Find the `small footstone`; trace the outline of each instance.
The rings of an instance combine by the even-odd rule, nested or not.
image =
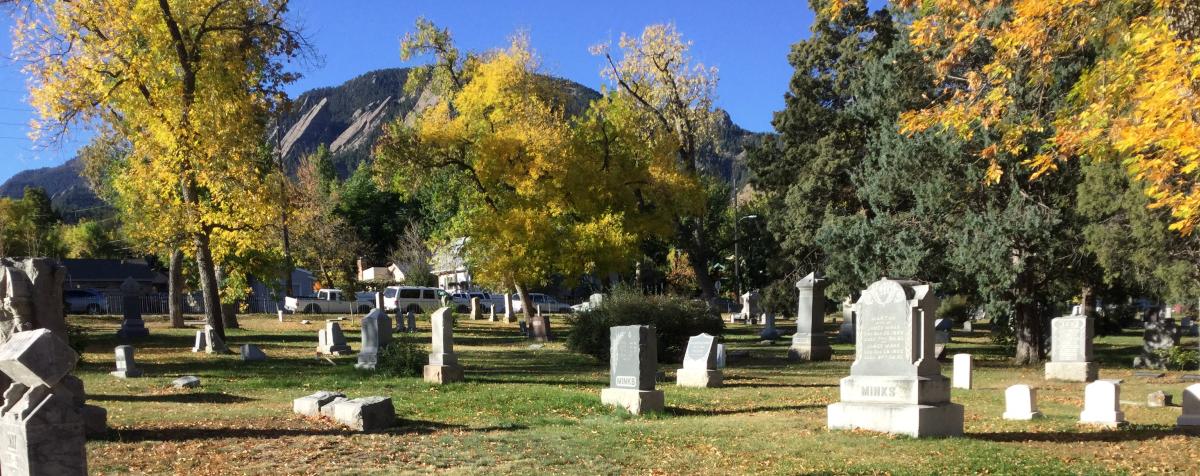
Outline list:
[[[1147,399],[1147,405],[1150,407],[1163,407],[1170,406],[1172,402],[1172,395],[1160,390],[1148,394]]]
[[[1165,376],[1165,373],[1160,371],[1154,370],[1138,370],[1133,373],[1137,377],[1146,378],[1148,379],[1161,378]]]
[[[395,422],[395,413],[392,401],[389,397],[375,396],[342,401],[332,404],[334,420],[354,430],[366,432],[384,430],[393,426]]]
[[[294,413],[311,417],[320,417],[322,408],[339,398],[344,399],[345,395],[340,393],[327,391],[321,391],[307,396],[298,398],[293,400],[293,409]]]
[[[200,378],[193,376],[183,376],[172,381],[171,386],[178,389],[187,388],[195,388],[200,386]]]
[[[1006,410],[1001,417],[1007,420],[1031,420],[1037,418],[1041,418],[1042,414],[1037,410],[1036,399],[1036,390],[1027,385],[1020,384],[1008,387],[1005,392]]]
[[[311,324],[311,321],[307,320],[302,320],[301,319],[300,324],[306,325]]]
[[[258,346],[251,344],[245,344],[241,346],[240,353],[243,361],[247,362],[258,361],[263,361],[267,360],[267,356]]]

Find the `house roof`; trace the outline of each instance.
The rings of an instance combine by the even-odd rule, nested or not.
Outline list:
[[[164,274],[156,271],[149,266],[145,260],[137,259],[120,260],[108,259],[61,259],[60,264],[67,268],[67,281],[92,282],[112,282],[119,283],[128,278],[132,278],[136,281],[153,283],[164,282],[166,278]]]

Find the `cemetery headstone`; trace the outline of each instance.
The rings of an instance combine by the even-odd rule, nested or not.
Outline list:
[[[448,307],[442,307],[433,313],[431,320],[432,332],[432,345],[429,357],[429,364],[424,367],[424,381],[432,383],[443,384],[462,381],[464,377],[462,367],[458,365],[457,357],[453,349],[453,315]]]
[[[655,327],[651,325],[631,325],[610,327],[610,387],[602,390],[601,399],[603,404],[621,407],[636,415],[651,411],[661,411],[666,407],[663,392],[655,389],[657,369],[657,357]]]
[[[514,317],[513,310],[512,297],[511,293],[506,293],[503,295],[504,311],[504,323],[512,323]]]
[[[373,310],[362,318],[360,335],[361,339],[361,346],[356,368],[366,370],[375,370],[378,363],[378,354],[384,344],[383,335],[390,335],[391,329],[390,321],[385,312],[377,308]]]
[[[470,320],[479,320],[480,316],[480,301],[478,297],[470,297]]]
[[[350,353],[351,349],[348,345],[339,323],[334,320],[327,320],[325,329],[320,330],[318,336],[318,344],[317,351],[322,354],[333,355],[344,355]]]
[[[207,348],[207,331],[197,331],[195,337],[194,345],[191,352],[204,352]]]
[[[823,324],[825,313],[825,298],[824,294],[825,282],[822,276],[814,272],[795,283],[799,293],[796,323],[797,329],[792,338],[792,342],[788,354],[789,359],[795,361],[823,361],[831,359],[832,351],[825,334]]]
[[[416,333],[417,331],[415,312],[411,310],[409,310],[406,316],[406,325],[408,333]]]
[[[1177,418],[1177,427],[1200,427],[1200,384],[1194,384],[1189,386],[1183,391],[1182,400],[1182,412],[1181,416]]]
[[[135,378],[143,375],[143,371],[137,368],[134,356],[134,347],[127,345],[122,345],[115,348],[116,371],[109,373],[117,378]]]
[[[325,391],[321,391],[310,395],[298,398],[293,400],[293,409],[294,413],[310,417],[317,417],[321,416],[321,408],[332,402],[337,398],[345,398],[344,394],[336,392]]]
[[[1092,361],[1092,339],[1094,335],[1094,319],[1084,315],[1072,315],[1054,318],[1051,323],[1051,360],[1045,364],[1045,378],[1049,380],[1060,380],[1082,382],[1091,382],[1098,378],[1098,364]]]
[[[63,382],[75,367],[78,356],[65,341],[46,328],[13,333],[8,340],[0,345],[0,371],[13,381],[4,393],[4,404],[0,411],[0,448],[4,449],[0,461],[0,473],[8,475],[87,475],[86,437],[81,403],[82,395],[74,395]]]
[[[973,365],[973,358],[971,354],[954,354],[953,362],[952,387],[962,389],[972,389]]]
[[[1081,413],[1079,423],[1084,424],[1114,427],[1126,424],[1124,413],[1119,409],[1120,395],[1120,381],[1110,380],[1098,380],[1088,384],[1085,388],[1084,408]]]
[[[716,369],[724,369],[726,366],[726,348],[724,344],[717,344],[717,350]]]
[[[240,348],[240,353],[241,357],[244,362],[254,362],[267,360],[266,354],[257,345],[251,344],[243,344]]]
[[[842,321],[839,326],[837,342],[855,344],[856,337],[855,332],[856,314],[854,310],[854,304],[849,296],[842,302]]]
[[[172,387],[178,389],[185,389],[196,388],[200,386],[200,379],[195,376],[183,376],[176,379],[171,382]]]
[[[532,324],[529,328],[529,334],[531,338],[538,342],[546,342],[552,340],[552,334],[550,328],[550,321],[548,315],[543,315],[539,305],[537,314],[532,317]]]
[[[1133,364],[1134,368],[1166,369],[1166,361],[1159,353],[1167,351],[1175,346],[1178,332],[1173,318],[1159,316],[1144,323],[1142,354],[1134,358]]]
[[[764,327],[759,335],[760,339],[771,341],[774,341],[780,339],[781,335],[780,331],[775,327],[775,317],[774,313],[763,313],[763,323]]]
[[[140,285],[132,277],[128,277],[122,284],[120,288],[122,293],[123,301],[123,320],[120,328],[117,332],[118,337],[124,339],[131,339],[148,336],[150,332],[146,328],[141,313],[141,298],[142,294]]]
[[[490,303],[489,306],[489,313],[488,318],[489,322],[496,322],[495,305],[494,303]]]
[[[946,319],[936,319],[934,326],[934,356],[939,360],[945,358],[946,347],[951,341],[951,334],[952,320]]]
[[[973,320],[969,318],[963,322],[962,325],[962,330],[965,332],[973,332]]]
[[[277,312],[277,316],[278,322],[283,322],[285,321],[285,317],[284,312],[283,310],[278,310]]]
[[[1161,390],[1150,392],[1147,396],[1147,406],[1157,408],[1170,406],[1172,402],[1172,395]]]
[[[393,426],[395,422],[395,412],[391,398],[387,397],[377,396],[353,399],[341,399],[329,404],[332,411],[332,419],[356,431],[369,432],[384,430]]]
[[[740,312],[735,316],[731,316],[731,323],[737,320],[742,320],[750,324],[754,318],[760,314],[759,308],[760,296],[758,292],[754,291],[750,291],[745,293],[741,296],[742,308]]]
[[[828,406],[828,428],[833,429],[863,429],[919,437],[960,436],[963,431],[963,406],[950,402],[950,381],[941,374],[939,362],[933,357],[933,321],[939,303],[930,285],[884,278],[870,285],[855,305],[858,314],[856,356],[848,377],[841,379],[841,401]]]
[[[1027,385],[1019,384],[1008,387],[1005,392],[1006,411],[1003,414],[1003,419],[1010,420],[1031,420],[1037,418],[1041,418],[1042,414],[1038,411],[1036,403],[1036,390]]]
[[[723,380],[722,372],[718,367],[718,345],[714,336],[704,333],[690,337],[683,359],[683,364],[676,374],[678,386],[684,387],[707,388],[721,387]]]

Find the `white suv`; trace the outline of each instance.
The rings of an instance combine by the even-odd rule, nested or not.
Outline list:
[[[430,312],[442,307],[442,297],[448,295],[445,291],[438,288],[411,286],[389,286],[384,291],[384,303],[386,310],[393,311],[399,308],[402,312],[412,311],[417,313]]]
[[[535,311],[539,307],[544,313],[569,313],[573,311],[572,307],[567,304],[559,302],[553,297],[540,293],[529,293],[528,296],[531,302],[531,310]],[[513,295],[513,313],[522,312],[523,307],[519,296]]]

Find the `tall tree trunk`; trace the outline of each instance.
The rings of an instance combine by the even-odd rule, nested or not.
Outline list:
[[[196,248],[196,258],[206,316],[206,324],[212,327],[214,334],[224,342],[225,338],[224,323],[222,317],[218,283],[216,278],[214,262],[212,257],[210,245],[210,237],[205,233],[201,232],[194,235],[194,244]]]
[[[183,300],[182,296],[183,280],[182,270],[184,257],[181,249],[177,248],[172,251],[169,265],[168,304],[170,321],[173,328],[182,328],[185,326],[183,313]]]
[[[525,318],[526,325],[531,326],[533,322],[532,318],[533,314],[531,308],[531,304],[526,288],[520,284],[515,284],[514,287],[518,294],[520,301],[522,304],[522,313]]]
[[[711,260],[710,251],[706,240],[697,233],[689,233],[684,242],[684,250],[687,254],[689,263],[694,273],[697,285],[701,292],[701,299],[712,302],[717,296],[713,278],[709,273],[709,265]]]
[[[1033,294],[1031,286],[1029,272],[1023,272],[1017,277],[1016,290],[1019,294],[1016,298],[1018,303],[1015,307],[1013,319],[1016,347],[1015,363],[1019,365],[1029,365],[1041,362],[1045,356],[1044,335],[1044,326],[1035,303],[1031,301]]]
[[[237,319],[236,311],[237,307],[236,302],[230,303],[221,302],[221,311],[222,321],[225,329],[236,329],[240,328]],[[226,280],[224,266],[220,265],[214,265],[214,271],[218,288],[224,287]]]

